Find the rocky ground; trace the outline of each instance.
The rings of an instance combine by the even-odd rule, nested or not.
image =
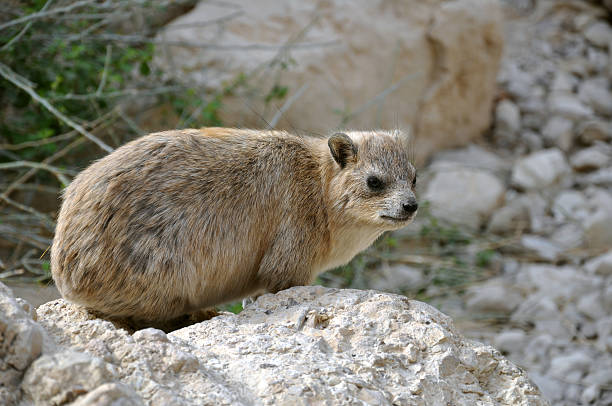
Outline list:
[[[438,154],[426,170],[423,198],[430,201],[430,210],[436,216],[497,242],[493,260],[498,270],[496,276],[468,289],[466,295],[451,296],[434,304],[458,320],[472,320],[462,328],[466,334],[493,345],[526,370],[554,405],[612,405],[612,37],[611,16],[604,6],[584,1],[546,1],[530,2],[508,1],[507,6],[506,47],[499,77],[500,95],[495,111],[495,122],[487,143]],[[434,295],[439,287],[431,286],[427,291]]]

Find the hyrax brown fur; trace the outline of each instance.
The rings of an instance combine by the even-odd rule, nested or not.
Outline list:
[[[263,131],[217,128],[179,130],[151,134],[130,142],[83,170],[65,191],[51,253],[51,270],[58,288],[66,299],[111,317],[128,317],[138,320],[164,321],[200,309],[263,291],[276,292],[293,286],[310,284],[317,274],[348,262],[385,231],[403,227],[412,220],[417,208],[414,192],[416,176],[404,138],[397,132],[352,132],[335,134],[328,139],[293,135],[280,131]]]

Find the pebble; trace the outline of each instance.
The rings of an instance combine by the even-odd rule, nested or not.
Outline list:
[[[587,40],[594,45],[603,48],[609,47],[612,40],[612,30],[608,24],[604,22],[595,22],[587,27],[584,32],[584,35]]]
[[[598,77],[600,78],[591,79],[583,81],[580,87],[578,95],[581,100],[592,108],[597,113],[603,115],[612,115],[612,93],[609,89],[610,85],[608,81],[605,77]]]
[[[565,151],[569,150],[573,144],[574,132],[573,133],[574,124],[572,120],[561,116],[552,116],[546,123],[542,131],[543,138],[547,145],[552,146],[556,146]]]
[[[563,154],[560,150],[554,148],[536,152],[531,154],[526,157],[519,160],[513,168],[512,175],[512,182],[516,185],[524,189],[538,189],[548,187],[560,182],[564,176],[568,174],[570,170]]]
[[[593,116],[593,110],[587,106],[577,97],[571,94],[561,93],[554,93],[549,96],[548,103],[549,109],[552,114],[558,115],[572,119],[582,119]]]
[[[575,153],[570,159],[570,163],[573,169],[577,171],[582,171],[582,172],[595,170],[606,166],[610,161],[610,156],[602,151],[601,147],[594,146],[592,147],[583,149]]]

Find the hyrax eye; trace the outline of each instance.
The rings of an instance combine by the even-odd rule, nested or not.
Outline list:
[[[378,177],[374,176],[369,176],[367,179],[367,184],[370,189],[374,191],[379,191],[383,189],[384,188],[384,184]]]
[[[416,185],[417,179],[417,175],[416,172],[412,181],[412,187],[413,189]]]

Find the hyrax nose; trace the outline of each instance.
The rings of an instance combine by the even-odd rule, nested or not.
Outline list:
[[[402,206],[403,210],[408,213],[410,214],[415,212],[416,211],[418,207],[418,203],[414,200],[411,200],[406,203],[403,203]]]

